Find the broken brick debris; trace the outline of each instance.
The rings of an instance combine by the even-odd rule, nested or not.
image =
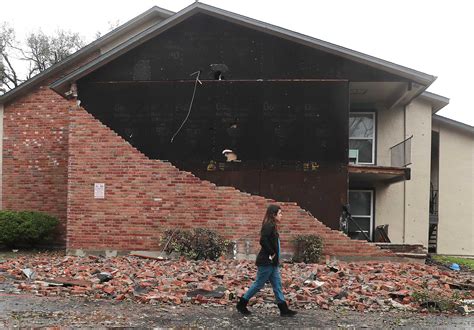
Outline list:
[[[89,287],[93,284],[89,281],[88,281],[66,277],[57,277],[59,278],[54,278],[47,281],[53,283],[61,284],[64,286],[74,286]]]
[[[159,303],[175,305],[188,304],[201,304],[230,305],[249,288],[255,278],[257,268],[252,261],[226,259],[222,258],[216,261],[167,260],[129,256],[108,258],[92,256],[84,257],[52,255],[18,256],[0,263],[4,281],[12,280],[17,289],[43,296],[78,295],[98,299],[131,300],[141,303]],[[451,297],[458,293],[467,301],[474,298],[474,281],[472,273],[460,273],[420,264],[383,262],[347,263],[340,263],[328,265],[316,264],[284,264],[281,270],[283,287],[287,299],[292,307],[309,309],[314,308],[326,309],[344,307],[362,312],[394,309],[420,311],[431,308],[428,303],[421,304],[412,298],[414,293],[426,290],[442,296]],[[273,301],[273,293],[269,284],[250,303],[255,306],[266,306]],[[35,282],[25,277],[25,265],[36,273]],[[457,309],[468,314],[469,307]]]

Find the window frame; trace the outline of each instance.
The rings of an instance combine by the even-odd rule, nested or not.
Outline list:
[[[374,203],[375,191],[372,189],[349,189],[348,192],[348,201],[350,205],[350,203],[350,192],[369,192],[370,194],[370,216],[364,215],[359,215],[351,213],[352,218],[358,217],[361,218],[370,218],[369,231],[368,235],[371,241],[373,241],[374,224],[375,212],[375,207]],[[352,209],[352,205],[349,206],[351,206],[351,211]],[[356,231],[354,232],[358,232],[360,231]],[[354,221],[356,221],[355,218]],[[349,236],[349,231],[348,234]]]
[[[366,165],[375,165],[376,163],[375,159],[376,155],[376,142],[377,124],[376,119],[377,119],[376,115],[376,111],[350,111],[349,114],[349,122],[350,120],[351,115],[372,115],[373,123],[374,126],[372,138],[362,137],[352,137],[350,136],[350,132],[348,132],[349,148],[347,149],[350,149],[350,140],[372,140],[372,162],[363,162],[359,161],[355,164]],[[349,131],[349,126],[348,129]]]

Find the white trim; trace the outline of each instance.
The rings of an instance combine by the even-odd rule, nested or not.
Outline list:
[[[365,137],[350,137],[349,135],[349,141],[352,140],[372,140],[372,162],[359,162],[356,164],[367,165],[371,165],[375,164],[375,157],[376,137],[376,113],[375,111],[371,112],[366,112],[350,111],[349,114],[349,119],[351,115],[359,115],[357,114],[366,115],[372,115],[372,117],[374,128],[373,135],[371,138]]]
[[[369,230],[369,234],[368,236],[372,239],[373,239],[373,235],[374,217],[374,191],[372,190],[358,189],[349,189],[349,195],[350,197],[350,192],[369,192],[371,197],[370,200],[370,215],[363,215],[351,214],[354,219],[354,217],[369,218],[370,220]]]

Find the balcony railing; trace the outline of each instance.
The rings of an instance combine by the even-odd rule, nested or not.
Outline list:
[[[396,167],[405,167],[411,164],[411,141],[413,137],[413,135],[401,142],[395,145],[390,148],[391,152],[391,166]]]

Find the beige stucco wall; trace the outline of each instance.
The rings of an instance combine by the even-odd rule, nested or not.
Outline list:
[[[375,209],[375,225],[389,224],[389,237],[393,243],[422,244],[427,248],[428,242],[429,211],[430,168],[431,164],[431,126],[432,110],[430,105],[422,101],[414,100],[406,107],[405,116],[403,107],[392,109],[378,109],[377,124],[377,165],[386,166],[391,166],[390,147],[413,135],[411,142],[411,179],[407,181],[393,184],[377,183],[375,186],[376,190]]]
[[[403,193],[404,191],[403,186],[403,182],[400,182],[389,185],[382,183],[375,184],[376,197],[375,195],[375,226],[388,224],[388,235],[392,243],[403,243],[403,217],[404,209],[403,202],[404,204]]]
[[[426,102],[418,100],[413,100],[406,108],[406,131],[407,137],[413,135],[411,146],[411,179],[406,181],[405,210],[405,235],[404,243],[411,244],[423,244],[426,248],[428,244],[429,214],[429,204],[430,182],[431,158],[432,110],[431,105]]]
[[[375,225],[381,225],[388,224],[388,235],[392,242],[400,243],[402,242],[404,202],[403,196],[404,190],[403,183],[388,184],[382,183],[378,183],[374,186],[375,190]],[[377,147],[377,155],[376,157],[377,165],[384,166],[390,166],[391,160],[390,151],[390,147],[404,140],[403,107],[398,107],[393,109],[379,108],[377,112],[377,137],[376,141]]]
[[[474,194],[473,190],[474,182],[474,134],[440,123],[435,123],[440,134],[439,181],[438,236],[437,249],[438,254],[463,255],[474,255]]]

